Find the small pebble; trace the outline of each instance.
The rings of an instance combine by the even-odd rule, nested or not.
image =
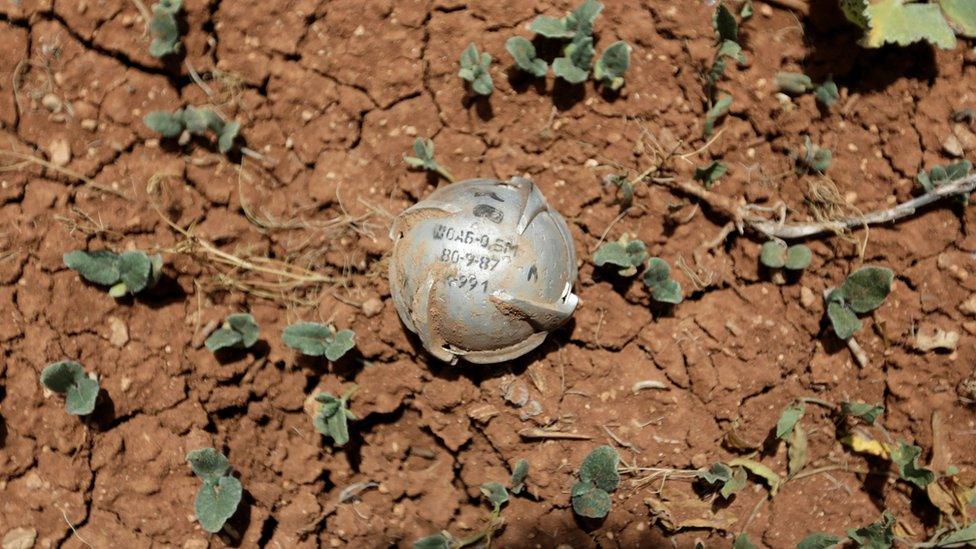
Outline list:
[[[37,531],[33,528],[18,527],[7,532],[2,541],[2,549],[29,549],[33,548],[37,537]]]
[[[84,129],[88,131],[95,131],[97,128],[97,121],[93,119],[85,119],[80,122],[80,126]]]
[[[55,94],[49,93],[42,97],[41,103],[44,107],[50,111],[55,113],[60,111],[62,107],[62,102]]]
[[[365,301],[362,305],[362,309],[363,313],[367,318],[371,318],[381,313],[383,309],[383,303],[380,299],[376,298],[372,298]]]
[[[129,340],[129,335],[127,327],[124,321],[117,317],[112,316],[108,318],[109,327],[110,329],[109,342],[114,346],[120,348],[124,346]]]
[[[950,135],[943,140],[942,147],[943,151],[949,155],[958,158],[964,155],[963,147],[958,138],[954,135]]]
[[[51,142],[49,149],[49,157],[51,162],[57,166],[62,167],[67,165],[71,160],[71,149],[69,143],[64,138],[58,138]]]

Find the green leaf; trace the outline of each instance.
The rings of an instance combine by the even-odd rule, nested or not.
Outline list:
[[[879,307],[890,292],[893,279],[893,271],[887,268],[875,267],[863,267],[849,275],[839,290],[841,297],[854,313],[864,314]]]
[[[197,518],[202,528],[207,532],[215,533],[221,530],[228,519],[233,516],[242,498],[243,489],[239,480],[230,476],[223,476],[215,483],[205,482],[200,488],[197,494],[194,507]]]
[[[643,282],[649,287],[654,287],[666,281],[670,278],[670,266],[665,260],[654,257],[649,260],[643,275]]]
[[[971,0],[939,0],[939,6],[951,25],[955,28],[957,33],[970,38],[976,37],[976,4]]]
[[[861,322],[853,312],[848,307],[841,303],[835,302],[829,302],[827,308],[827,315],[830,320],[835,333],[841,339],[846,340],[852,336],[862,326]]]
[[[797,155],[796,160],[796,172],[800,175],[813,172],[816,173],[823,173],[830,167],[832,160],[832,153],[829,149],[816,147],[808,136],[804,136],[804,151],[802,155]]]
[[[938,4],[930,3],[907,3],[903,0],[879,0],[868,5],[864,13],[868,21],[868,29],[860,44],[866,47],[876,48],[888,43],[902,46],[921,41],[926,41],[945,49],[955,48],[955,35],[943,16]]]
[[[776,437],[781,440],[785,440],[792,432],[796,424],[803,416],[806,408],[800,403],[794,403],[783,410],[777,422],[776,429]]]
[[[594,66],[594,78],[613,90],[617,90],[624,85],[624,75],[629,68],[630,62],[631,46],[622,41],[617,41],[610,45],[603,53]]]
[[[814,95],[817,101],[827,107],[834,105],[839,99],[839,91],[837,85],[831,80],[830,79],[817,86],[814,90]]]
[[[617,469],[619,462],[619,455],[611,446],[603,445],[593,450],[586,456],[581,464],[579,471],[580,478],[584,483],[591,482],[598,488],[606,492],[613,492],[619,486],[619,474]]]
[[[511,475],[510,481],[511,493],[518,495],[523,491],[525,478],[526,478],[529,471],[530,463],[525,459],[519,459],[516,463]]]
[[[716,462],[709,470],[698,470],[696,476],[709,484],[714,484],[718,482],[725,482],[732,478],[732,469],[722,462]]]
[[[452,539],[444,533],[438,533],[417,540],[412,544],[413,549],[451,549]]]
[[[575,30],[568,29],[563,20],[548,16],[540,15],[529,25],[529,30],[546,37],[559,39],[566,38],[572,38],[575,34]]]
[[[493,506],[496,512],[500,510],[501,506],[509,500],[508,491],[503,485],[497,482],[488,482],[481,485],[480,490]]]
[[[224,125],[218,136],[218,149],[221,153],[225,154],[232,149],[240,129],[240,123],[235,120]]]
[[[782,483],[782,478],[768,467],[754,460],[742,458],[736,458],[729,461],[728,465],[732,467],[743,467],[755,475],[765,479],[770,488],[770,494],[774,497]]]
[[[760,262],[765,266],[774,269],[778,269],[785,266],[788,246],[781,241],[775,241],[771,240],[764,243],[761,248]]]
[[[574,512],[578,515],[589,518],[601,518],[606,517],[612,506],[612,500],[609,494],[605,491],[595,486],[592,482],[582,481],[574,485],[572,489],[572,504]]]
[[[718,179],[720,179],[727,171],[727,166],[721,162],[713,161],[708,166],[702,167],[697,167],[694,171],[693,178],[702,183],[705,188],[710,189]]]
[[[57,393],[66,393],[69,389],[87,376],[81,364],[74,361],[66,360],[48,364],[42,371],[40,377],[41,383],[50,390]]]
[[[347,409],[345,399],[339,399],[328,393],[320,393],[314,398],[322,404],[313,420],[313,425],[319,433],[331,438],[335,446],[342,446],[349,441],[348,420],[355,418]]]
[[[173,138],[179,136],[184,129],[182,111],[179,110],[175,112],[159,111],[153,111],[146,115],[143,119],[144,124],[151,130],[161,134],[164,138]]]
[[[671,304],[678,304],[683,300],[681,286],[676,280],[668,279],[652,288],[652,297],[655,301]]]
[[[111,287],[108,292],[109,295],[114,298],[122,298],[127,294],[128,290],[124,282],[119,282]]]
[[[517,66],[523,71],[538,77],[544,77],[548,70],[548,64],[543,60],[538,58],[535,47],[532,42],[521,36],[516,36],[509,38],[506,42],[506,50],[511,54],[515,61]]]
[[[89,415],[94,409],[99,391],[99,385],[97,381],[86,376],[77,380],[75,384],[68,388],[66,395],[66,412],[73,415]]]
[[[212,352],[226,348],[241,348],[243,345],[243,335],[229,328],[222,328],[214,331],[206,340],[205,343],[206,348]]]
[[[935,547],[944,548],[969,547],[976,545],[976,521],[967,526],[950,532],[938,540]]]
[[[720,42],[727,40],[734,42],[738,42],[738,25],[732,12],[723,4],[719,4],[713,15],[713,23],[717,36],[717,41]]]
[[[213,119],[216,115],[209,109],[198,108],[191,106],[187,106],[183,111],[182,115],[183,125],[188,132],[195,135],[203,135],[211,126]]]
[[[775,80],[778,88],[781,92],[798,95],[805,93],[813,89],[813,83],[809,76],[801,73],[787,72],[778,72],[775,76]]]
[[[746,533],[740,533],[735,539],[733,543],[732,549],[758,549],[751,541],[749,537]]]
[[[230,464],[226,457],[220,452],[212,448],[202,448],[188,452],[186,459],[189,463],[194,473],[203,481],[209,483],[214,483],[221,477],[229,474],[230,468]]]
[[[812,533],[803,538],[798,544],[796,549],[826,549],[838,544],[842,541],[839,537],[826,533],[819,532],[815,533]]]
[[[875,405],[868,404],[864,402],[841,402],[841,413],[845,416],[856,417],[861,419],[869,424],[873,424],[876,420],[884,411],[884,407]]]
[[[801,270],[806,268],[810,263],[812,259],[812,252],[807,246],[800,244],[791,246],[787,250],[787,252],[784,266],[790,270]]]
[[[153,13],[148,28],[149,32],[153,39],[149,47],[149,54],[158,58],[177,53],[181,50],[178,22],[175,16],[181,6],[182,2],[163,1],[156,4],[151,8]]]
[[[848,537],[862,548],[867,549],[888,549],[893,546],[894,538],[894,534],[893,529],[895,522],[893,515],[888,511],[884,511],[880,521],[872,524],[855,529],[848,530]]]
[[[732,97],[729,95],[723,95],[706,113],[705,118],[704,133],[706,137],[710,136],[713,132],[716,122],[727,114],[732,103]]]
[[[602,4],[594,0],[586,0],[563,19],[564,23],[567,29],[573,30],[577,34],[591,34],[593,23],[598,15],[602,12],[603,8]]]
[[[120,259],[118,255],[105,249],[96,252],[74,251],[64,254],[63,261],[67,267],[78,272],[80,276],[91,282],[101,285],[112,285],[118,283],[121,276],[119,263]]]
[[[708,471],[698,471],[697,476],[709,484],[721,484],[720,493],[722,498],[727,499],[746,486],[747,482],[747,477],[746,470],[741,467],[732,468],[724,463],[716,462]]]
[[[259,335],[259,328],[252,315],[245,313],[236,313],[228,316],[225,322],[228,327],[241,335],[241,343],[244,348],[248,348],[252,346],[257,342]]]
[[[329,360],[334,361],[341,357],[354,346],[354,332],[350,330],[342,330],[336,333],[332,327],[318,323],[306,322],[301,322],[286,327],[283,333],[283,340],[285,344],[309,356],[326,356]]]
[[[585,82],[588,76],[588,71],[580,68],[573,64],[572,59],[565,57],[558,57],[553,62],[554,75],[568,82],[574,84],[579,84]]]
[[[144,252],[138,251],[126,251],[121,254],[118,265],[121,280],[125,285],[129,293],[134,294],[141,291],[147,287],[150,277],[152,266],[150,259]]]
[[[891,453],[891,459],[898,466],[899,474],[902,479],[910,482],[921,488],[924,488],[935,480],[935,475],[933,471],[918,465],[918,459],[922,451],[920,447],[899,442],[898,447],[894,448]]]
[[[636,267],[640,266],[648,257],[645,244],[640,240],[628,240],[624,237],[617,241],[605,243],[598,248],[593,257],[595,265],[602,266],[608,263],[620,267],[619,273],[623,276],[631,276],[636,273]]]
[[[485,53],[479,53],[475,44],[471,42],[468,47],[463,50],[460,60],[461,68],[458,73],[461,78],[471,83],[471,89],[476,93],[483,95],[488,95],[492,93],[493,89],[493,82],[489,72],[491,58],[489,54]]]
[[[593,45],[593,37],[588,34],[577,33],[569,44],[566,45],[563,50],[564,57],[569,59],[572,64],[583,71],[589,71],[595,52]]]
[[[754,12],[752,0],[746,0],[743,4],[739,14],[741,19],[745,20],[751,18]]]

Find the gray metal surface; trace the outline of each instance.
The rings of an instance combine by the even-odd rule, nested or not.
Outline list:
[[[568,321],[579,301],[572,289],[578,272],[571,235],[563,218],[549,206],[538,188],[529,180],[517,177],[505,182],[488,179],[472,179],[443,187],[397,216],[390,233],[395,245],[389,267],[390,288],[397,311],[406,327],[417,334],[426,350],[437,358],[454,363],[460,357],[474,363],[495,363],[519,357],[541,344],[548,333]]]

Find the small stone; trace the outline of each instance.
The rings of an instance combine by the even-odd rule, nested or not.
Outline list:
[[[773,15],[773,11],[772,7],[764,3],[760,5],[759,10],[760,14],[765,17],[770,17]]]
[[[120,382],[120,388],[122,392],[127,392],[131,387],[133,382],[131,378],[127,377],[123,377]]]
[[[188,539],[183,545],[183,549],[208,549],[209,545],[208,541],[204,539]]]
[[[956,349],[960,337],[957,331],[945,331],[937,327],[920,329],[915,338],[914,347],[921,352],[926,352],[938,349],[952,351]]]
[[[691,457],[691,464],[693,468],[699,469],[704,467],[708,464],[709,460],[707,455],[703,453],[698,453]]]
[[[30,549],[34,546],[37,536],[37,531],[33,528],[18,527],[11,530],[4,536],[2,543],[2,549]]]
[[[95,131],[97,128],[97,120],[88,118],[90,119],[85,119],[80,122],[80,126],[84,129],[88,131]]]
[[[964,302],[959,305],[959,310],[965,314],[969,316],[976,316],[976,292],[967,298]]]
[[[108,320],[110,330],[109,341],[115,347],[120,348],[124,346],[129,340],[128,330],[126,324],[118,317],[110,316]]]
[[[814,305],[816,301],[816,296],[812,290],[805,286],[801,286],[800,291],[800,302],[802,306],[806,309],[811,309]]]
[[[62,106],[62,102],[55,94],[49,93],[42,97],[41,103],[45,108],[54,113],[60,112]]]
[[[945,138],[942,144],[942,150],[949,155],[958,158],[964,156],[964,151],[962,145],[956,136],[951,134]]]
[[[595,168],[599,166],[599,162],[595,159],[594,158],[590,158],[584,162],[584,166],[590,168]]]
[[[965,151],[972,151],[976,150],[976,136],[966,125],[960,124],[956,124],[953,128],[953,132],[956,137]]]
[[[381,313],[383,309],[383,303],[380,299],[376,298],[371,298],[362,303],[362,309],[363,313],[367,318],[371,318]]]
[[[71,160],[71,149],[69,143],[64,138],[59,138],[52,141],[49,147],[49,158],[52,163],[60,167],[66,166]]]

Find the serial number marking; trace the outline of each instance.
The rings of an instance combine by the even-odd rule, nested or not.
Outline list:
[[[460,265],[470,268],[476,268],[487,271],[494,271],[501,262],[501,258],[493,255],[484,255],[468,252],[463,252],[457,249],[443,248],[438,261]]]
[[[450,276],[446,278],[447,285],[450,287],[455,287],[468,292],[476,291],[479,287],[482,293],[487,293],[488,289],[488,280],[480,280],[476,277],[462,274],[457,276]]]
[[[477,244],[487,251],[512,256],[516,256],[518,249],[518,245],[510,240],[499,237],[492,238],[489,234],[475,231],[470,229],[459,229],[440,224],[434,226],[433,235],[433,240],[443,240],[467,244]]]

